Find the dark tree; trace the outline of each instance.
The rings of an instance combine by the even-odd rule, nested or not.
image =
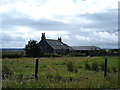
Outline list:
[[[30,40],[30,42],[29,40],[27,45],[25,45],[25,50],[26,56],[35,57],[41,56],[40,55],[40,51],[41,49],[38,43],[36,43],[38,42],[34,40]]]

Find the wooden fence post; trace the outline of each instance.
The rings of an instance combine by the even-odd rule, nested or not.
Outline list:
[[[107,58],[105,58],[104,69],[104,77],[108,76],[107,75]]]
[[[38,59],[36,59],[35,71],[35,79],[38,79]]]

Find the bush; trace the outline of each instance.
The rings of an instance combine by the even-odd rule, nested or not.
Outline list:
[[[105,67],[104,63],[103,61],[100,65],[100,68],[103,72],[105,68]]]
[[[57,75],[55,75],[55,80],[59,81],[63,78],[60,76],[61,75],[57,73]]]
[[[61,55],[54,53],[46,53],[42,56],[47,57],[61,57]]]
[[[110,74],[111,70],[109,66],[107,69],[107,73],[108,71]]]
[[[41,51],[41,47],[40,47],[38,42],[35,40],[31,40],[27,42],[29,43],[26,45],[25,46],[25,50],[24,48],[26,56],[32,57],[36,57],[40,56],[41,52],[39,51]]]
[[[82,53],[74,52],[75,53],[70,53],[69,56],[86,56],[86,53]]]
[[[116,67],[112,67],[113,72],[117,72],[117,68]]]
[[[91,66],[91,70],[96,71],[98,72],[99,68],[98,67],[98,63],[97,62],[93,62]]]
[[[87,61],[85,64],[85,70],[91,70],[90,66]]]
[[[67,67],[69,72],[73,72],[74,71],[73,64],[71,61],[69,62],[68,63]]]
[[[44,64],[40,66],[42,67],[40,68],[46,68],[48,67]]]
[[[10,78],[12,76],[13,72],[14,71],[10,70],[8,66],[4,65],[2,67],[2,77],[3,79],[8,78]]]

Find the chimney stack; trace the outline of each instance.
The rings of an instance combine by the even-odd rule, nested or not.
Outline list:
[[[45,37],[45,33],[42,33],[42,35],[41,40],[45,40],[46,38]]]
[[[58,39],[61,43],[62,41],[61,37],[59,38],[58,36]]]

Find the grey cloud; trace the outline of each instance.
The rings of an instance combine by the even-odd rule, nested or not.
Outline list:
[[[87,24],[83,23],[82,26],[88,28],[101,28],[102,29],[103,27],[104,31],[114,31],[112,30],[116,31],[118,27],[118,21],[117,14],[118,16],[117,9],[113,9],[111,10],[106,11],[108,12],[99,13],[89,14],[81,15],[78,17],[82,17],[86,19],[87,20],[93,21],[91,23]]]
[[[67,31],[72,30],[76,30],[80,28],[80,25],[76,24],[65,23],[51,20],[44,19],[34,20],[27,17],[25,17],[21,15],[21,18],[20,16],[16,18],[15,16],[14,18],[14,15],[6,13],[3,15],[2,16],[2,29],[4,30],[8,30],[13,29],[11,30],[16,30],[16,27],[19,26],[23,26],[31,28],[34,30],[69,30]]]
[[[26,41],[23,37],[17,36],[17,37],[9,35],[10,34],[2,33],[2,47],[24,47],[24,45]]]
[[[3,30],[5,29],[9,30],[9,28],[13,29],[18,26],[25,26],[33,29],[34,30],[65,30],[70,31],[74,30],[75,31],[80,30],[81,27],[88,28],[99,29],[100,31],[100,29],[105,31],[112,32],[117,30],[117,11],[115,10],[109,10],[108,12],[104,13],[87,14],[81,16],[81,15],[77,17],[83,18],[87,20],[91,20],[92,21],[91,23],[87,23],[83,22],[74,23],[75,21],[74,20],[68,23],[64,23],[56,21],[49,20],[45,19],[40,19],[36,21],[32,19],[24,17],[20,16],[22,17],[16,18],[11,15],[9,15],[7,14],[3,15],[3,23],[2,21]],[[73,23],[71,23],[71,22],[73,22]]]
[[[13,37],[7,34],[3,33],[2,34],[2,39],[3,43],[5,40],[5,42],[8,41],[12,41],[13,39]]]
[[[32,28],[34,30],[54,30],[58,29],[59,26],[64,26],[64,24],[60,22],[49,20],[43,19],[36,21],[33,20],[28,18],[15,18],[11,17],[7,18],[8,17],[3,16],[3,22],[2,23],[3,29],[4,29],[8,28],[6,29],[13,28],[19,26],[24,26]]]
[[[4,33],[2,33],[2,41],[5,41],[3,42],[8,41],[18,41],[19,42],[24,41],[24,38],[20,36],[14,37],[16,36],[12,36],[8,34]]]

